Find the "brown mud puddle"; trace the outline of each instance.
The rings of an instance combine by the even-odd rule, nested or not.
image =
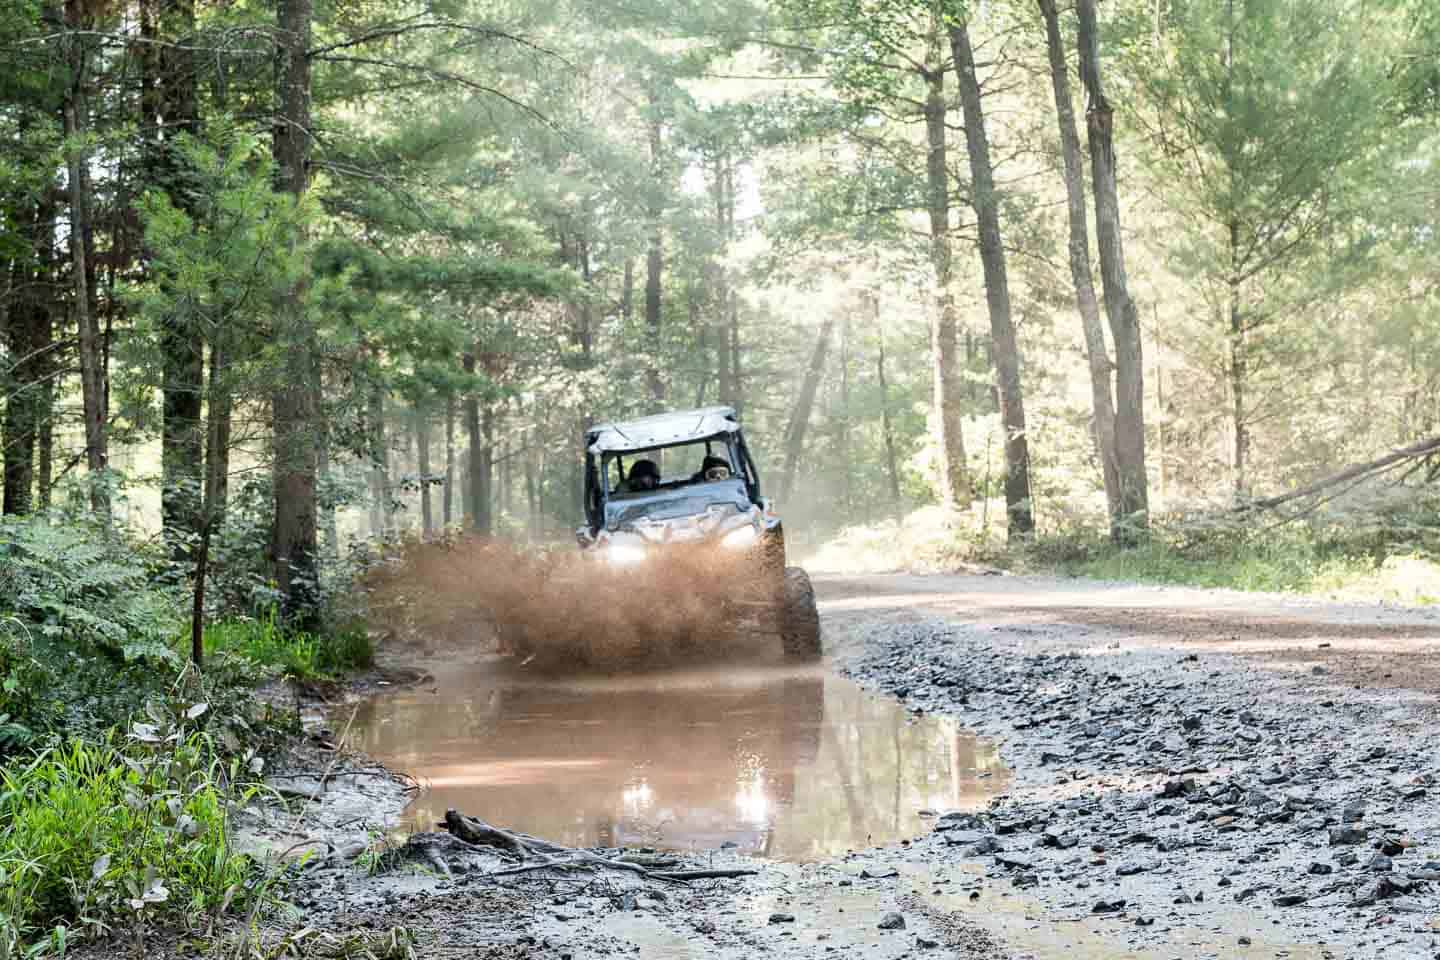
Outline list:
[[[869,696],[853,683],[815,668],[728,668],[624,675],[551,678],[532,676],[493,662],[457,665],[433,684],[397,691],[361,704],[350,727],[349,742],[386,765],[414,776],[426,786],[407,811],[408,825],[427,830],[451,807],[509,828],[571,846],[641,846],[681,850],[735,849],[742,853],[791,860],[811,860],[923,834],[930,826],[920,812],[980,808],[1009,781],[993,746],[939,718],[912,719],[895,701]]]

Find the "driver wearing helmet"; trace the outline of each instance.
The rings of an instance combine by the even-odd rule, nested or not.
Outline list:
[[[626,492],[634,493],[655,491],[660,482],[660,471],[654,461],[647,459],[639,459],[634,463],[629,472],[626,482]]]
[[[700,470],[690,478],[692,483],[719,481],[729,479],[732,472],[730,465],[725,459],[708,454],[703,460]]]

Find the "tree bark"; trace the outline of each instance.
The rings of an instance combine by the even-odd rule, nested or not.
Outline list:
[[[1112,387],[1112,369],[1092,276],[1092,264],[1089,247],[1083,161],[1073,106],[1064,47],[1055,0],[1038,0],[1046,28],[1047,48],[1063,158],[1069,226],[1069,262],[1083,331],[1090,374],[1094,423],[1093,435],[1105,491],[1112,539],[1119,540],[1122,534],[1123,511],[1115,446],[1115,414]]]
[[[203,525],[215,530],[223,525],[228,503],[229,456],[233,401],[226,368],[228,363],[223,346],[218,343],[212,345],[209,364],[207,446],[205,461],[205,480]]]
[[[284,380],[272,396],[275,510],[272,551],[285,616],[303,628],[315,625],[319,611],[317,552],[317,501],[319,376],[317,343],[304,307],[309,285],[303,274],[280,300],[277,319],[286,349]],[[291,194],[298,206],[308,188],[311,141],[311,65],[308,52],[311,44],[312,0],[280,0],[278,11],[278,106],[273,147],[280,188]]]
[[[936,43],[926,73],[927,94],[924,106],[927,136],[927,207],[930,231],[929,253],[935,281],[935,304],[931,327],[931,350],[934,424],[938,483],[942,505],[948,509],[966,509],[972,500],[962,431],[964,390],[957,363],[957,316],[952,287],[953,258],[950,229],[948,154],[943,68]]]
[[[1087,99],[1086,118],[1095,198],[1096,230],[1106,311],[1116,352],[1115,460],[1119,496],[1115,511],[1118,540],[1122,546],[1140,541],[1148,527],[1148,489],[1144,411],[1144,373],[1142,340],[1138,311],[1129,292],[1124,259],[1113,143],[1113,111],[1104,94],[1099,63],[1099,44],[1095,0],[1078,0],[1080,68]]]
[[[162,524],[176,561],[187,560],[201,525],[205,433],[202,415],[205,370],[203,340],[198,326],[187,317],[170,314],[161,323],[162,381]],[[194,214],[187,167],[179,150],[178,136],[199,134],[194,55],[189,46],[195,32],[194,0],[162,0],[160,10],[159,76],[153,80],[158,85],[163,134],[159,136],[156,175],[176,208]]]
[[[949,30],[964,118],[972,181],[973,201],[978,223],[980,254],[984,273],[1002,423],[1005,432],[1007,531],[1011,539],[1029,537],[1035,525],[1030,494],[1028,442],[1020,372],[1020,357],[1012,315],[1005,253],[1002,243],[999,219],[999,199],[995,188],[980,91],[967,25],[963,21],[950,24]]]
[[[785,435],[785,456],[782,476],[780,500],[787,500],[793,490],[796,473],[804,448],[805,435],[813,409],[815,397],[824,367],[828,346],[836,323],[832,315],[822,322],[819,334],[803,379],[801,389]]]
[[[488,474],[491,466],[487,435],[490,425],[489,401],[482,401],[480,388],[473,384],[466,394],[464,402],[464,414],[469,443],[469,510],[472,530],[483,536],[489,536],[492,531],[490,508],[490,484]],[[477,371],[476,358],[477,346],[465,355],[463,361],[465,372],[473,376]]]
[[[3,429],[0,433],[0,457],[4,463],[0,511],[8,515],[28,515],[35,507],[37,443],[45,457],[41,436],[49,421],[50,378],[52,367],[52,305],[47,293],[51,280],[55,209],[48,199],[37,204],[30,222],[29,255],[16,256],[11,262],[9,307],[0,319],[0,331],[9,350],[11,365],[0,385],[5,394]]]
[[[456,415],[456,404],[453,393],[446,396],[445,445],[445,479],[442,500],[443,525],[448,529],[453,520],[453,509],[455,474],[454,435]]]
[[[650,156],[652,172],[651,201],[648,213],[650,231],[646,261],[645,314],[650,343],[651,358],[648,373],[649,390],[654,405],[658,408],[664,401],[664,384],[659,367],[661,350],[662,324],[662,273],[663,269],[661,181],[663,167],[661,159],[662,129],[659,117],[650,120],[649,131]],[[652,96],[652,111],[656,105]]]
[[[890,416],[885,354],[884,330],[881,322],[879,296],[875,295],[872,299],[875,329],[878,337],[877,375],[880,397],[882,436],[886,452],[886,463],[892,507],[900,504],[900,489],[893,428]]]
[[[424,407],[418,403],[414,414],[417,452],[417,472],[419,477],[423,536],[428,539],[434,535],[434,521],[431,492],[430,426],[428,416]]]
[[[85,140],[88,135],[88,107],[85,97],[89,56],[81,32],[87,25],[80,0],[66,0],[64,21],[69,29],[69,52],[71,79],[63,104],[63,130],[70,148],[67,152],[67,181],[70,211],[68,236],[71,259],[73,301],[78,331],[86,460],[89,476],[91,509],[108,523],[110,508],[108,469],[108,434],[105,412],[106,394],[103,344],[90,285],[86,238],[90,235],[88,173],[89,152]]]

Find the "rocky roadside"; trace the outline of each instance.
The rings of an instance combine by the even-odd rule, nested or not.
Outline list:
[[[1114,955],[1408,957],[1440,957],[1440,754],[1436,751],[1434,698],[1391,691],[1338,687],[1320,665],[1303,674],[1280,672],[1231,655],[1160,648],[1124,649],[1110,632],[1079,626],[980,626],[922,621],[873,627],[840,669],[870,688],[898,697],[916,712],[942,713],[996,741],[1014,776],[1011,790],[980,815],[941,814],[932,835],[911,845],[907,857],[940,867],[983,871],[983,881],[970,883],[974,902],[999,891],[1028,903],[1031,919],[1050,924],[1078,924],[1112,944]]]

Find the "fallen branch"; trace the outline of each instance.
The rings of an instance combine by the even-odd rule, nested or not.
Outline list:
[[[632,873],[643,879],[683,884],[691,880],[735,878],[756,875],[759,871],[751,869],[734,869],[679,871],[656,871],[655,866],[674,866],[678,860],[652,860],[640,863],[628,858],[611,859],[584,851],[563,847],[532,837],[503,830],[477,818],[466,816],[453,809],[448,809],[440,827],[458,839],[474,846],[494,847],[531,862],[488,873],[487,877],[504,877],[548,870],[565,871],[600,867]]]
[[[1237,512],[1274,509],[1292,501],[1320,494],[1332,487],[1354,480],[1359,480],[1401,462],[1414,459],[1421,459],[1440,452],[1440,437],[1434,437],[1396,450],[1380,458],[1365,463],[1353,465],[1294,491],[1270,497],[1253,500],[1236,508]]]
[[[678,881],[686,881],[706,879],[727,879],[758,875],[760,871],[752,869],[705,869],[701,870],[663,872],[648,874],[653,878]]]

